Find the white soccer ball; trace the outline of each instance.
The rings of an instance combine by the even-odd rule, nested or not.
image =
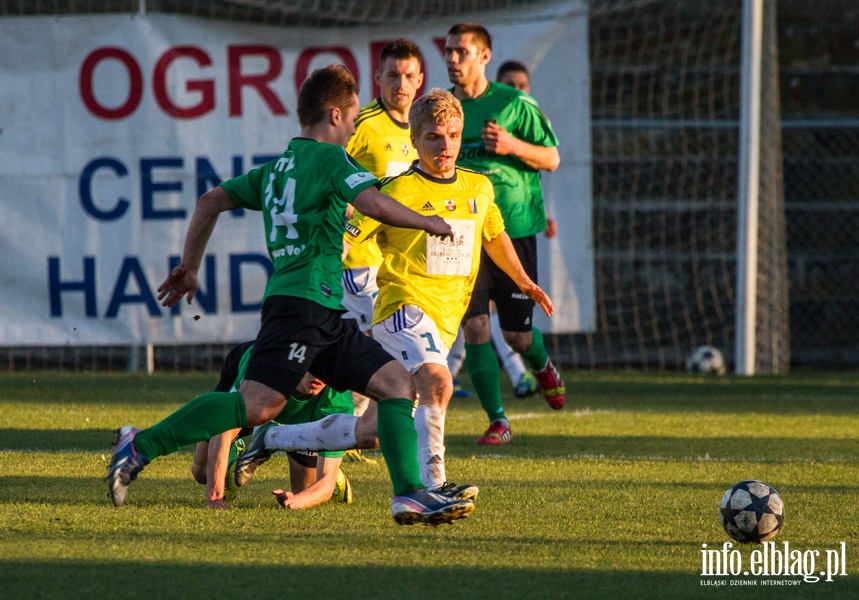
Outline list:
[[[701,345],[686,359],[686,371],[692,374],[704,374],[723,375],[726,371],[726,365],[724,357],[720,350],[714,347],[707,345]]]
[[[735,484],[725,492],[720,502],[719,515],[720,523],[731,538],[742,543],[759,543],[770,540],[779,532],[784,522],[784,504],[778,492],[769,484],[756,480],[745,480]]]

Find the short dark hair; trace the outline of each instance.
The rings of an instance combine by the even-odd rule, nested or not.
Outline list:
[[[378,68],[380,69],[387,58],[393,57],[397,60],[406,60],[412,58],[416,58],[420,66],[423,62],[423,56],[419,47],[412,41],[404,38],[400,38],[387,43],[382,49],[379,58],[379,64]]]
[[[448,32],[447,36],[454,35],[473,34],[477,42],[485,48],[492,50],[492,41],[491,36],[485,27],[476,23],[460,23],[451,27]]]
[[[336,107],[344,110],[355,103],[354,95],[358,93],[359,89],[354,77],[346,66],[341,64],[333,64],[326,67],[314,70],[301,86],[298,96],[297,111],[299,122],[302,127],[316,124],[324,119],[328,109]]]
[[[505,74],[515,72],[521,72],[528,76],[530,75],[527,68],[523,63],[513,60],[502,63],[498,68],[496,76],[496,81],[500,81]]]

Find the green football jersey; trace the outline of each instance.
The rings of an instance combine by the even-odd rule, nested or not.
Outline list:
[[[245,174],[222,183],[237,206],[262,212],[268,252],[274,266],[274,271],[266,287],[265,296],[280,295],[301,297],[335,310],[341,309],[342,291],[341,285],[343,222],[346,207],[360,191],[379,182],[375,177],[351,158],[342,147],[305,138],[293,138],[281,157]]]
[[[495,193],[495,200],[503,216],[507,233],[512,238],[522,238],[544,231],[546,227],[545,209],[538,171],[527,166],[517,158],[507,155],[497,155],[486,150],[481,139],[481,132],[487,120],[493,120],[512,135],[530,144],[551,147],[558,146],[558,141],[548,120],[531,97],[509,86],[490,81],[487,91],[477,98],[461,100],[465,119],[460,153],[456,165],[474,170],[485,175],[492,181]]]

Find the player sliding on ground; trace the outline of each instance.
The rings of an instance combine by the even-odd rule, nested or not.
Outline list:
[[[330,500],[352,503],[352,486],[340,468],[344,452],[288,452],[290,491],[272,490],[275,497],[284,508],[297,509],[309,508]],[[196,481],[206,486],[207,507],[215,509],[231,508],[229,504],[235,499],[238,489],[234,482],[233,468],[237,457],[244,450],[244,441],[240,436],[249,434],[250,430],[238,429],[216,435],[208,442],[198,442],[191,471]],[[350,392],[336,392],[312,374],[307,372],[288,401],[285,408],[275,420],[280,423],[296,424],[318,420],[332,414],[353,414],[354,408]],[[244,378],[252,342],[246,342],[233,348],[225,359],[216,391],[236,391]]]
[[[451,522],[473,512],[473,501],[450,498],[427,490],[421,483],[412,413],[415,394],[409,373],[376,342],[360,332],[352,319],[341,319],[342,222],[348,202],[366,215],[403,227],[421,229],[432,235],[451,238],[452,230],[440,217],[420,215],[378,191],[378,180],[349,157],[344,148],[354,131],[359,108],[356,81],[343,65],[334,65],[314,71],[300,88],[297,109],[302,135],[291,140],[281,158],[228,181],[200,196],[186,235],[182,261],[157,290],[163,306],[173,306],[186,296],[190,303],[198,288],[198,273],[207,243],[221,213],[239,207],[263,213],[265,238],[274,269],[265,290],[260,329],[249,359],[245,378],[237,392],[203,394],[147,430],[123,427],[106,474],[109,496],[115,506],[124,504],[129,485],[152,460],[229,430],[266,423],[278,415],[308,370],[337,390],[353,389],[378,400],[378,439],[393,485],[392,515],[398,524]]]

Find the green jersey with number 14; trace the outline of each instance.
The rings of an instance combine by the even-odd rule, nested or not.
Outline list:
[[[485,149],[480,134],[487,120],[494,120],[510,134],[530,144],[551,147],[558,146],[558,141],[549,122],[531,97],[507,85],[490,82],[486,92],[477,98],[461,100],[464,116],[462,143],[457,165],[471,169],[487,176],[493,184],[496,202],[503,216],[507,233],[512,238],[522,238],[544,231],[546,227],[545,209],[538,171],[527,166],[516,157],[509,155],[498,155]]]
[[[268,252],[274,266],[274,271],[266,287],[265,296],[280,295],[301,297],[335,310],[341,308],[342,289],[341,285],[343,222],[346,207],[360,191],[379,182],[375,177],[351,158],[342,147],[305,138],[293,138],[281,157],[245,174],[222,183],[237,206],[262,212]]]

